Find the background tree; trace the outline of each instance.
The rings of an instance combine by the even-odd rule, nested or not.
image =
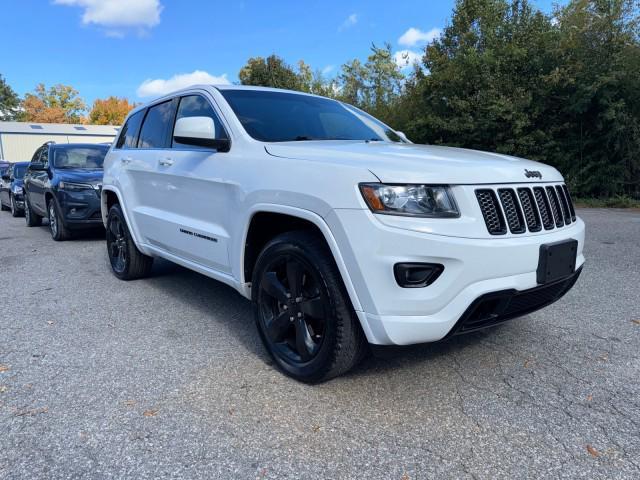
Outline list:
[[[2,75],[0,73],[0,121],[7,121],[14,120],[18,113],[20,103],[20,99],[16,93],[6,82]]]
[[[242,85],[246,85],[263,86],[295,90],[302,90],[302,83],[298,73],[281,58],[275,55],[271,55],[265,59],[262,57],[254,57],[249,59],[247,63],[240,71],[238,76]]]
[[[126,98],[120,98],[113,96],[111,96],[106,99],[98,99],[94,101],[93,106],[89,114],[89,123],[100,125],[122,125],[129,111],[135,107],[135,104],[131,104]]]
[[[26,94],[23,104],[22,120],[32,122],[71,123],[80,123],[82,120],[82,114],[86,109],[86,105],[82,99],[78,96],[78,91],[72,87],[60,84],[52,86],[48,90],[43,83],[36,85],[35,94]]]

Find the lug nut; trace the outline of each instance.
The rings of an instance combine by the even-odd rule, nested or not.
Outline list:
[[[304,315],[300,312],[298,312],[297,315],[299,318],[303,316]]]

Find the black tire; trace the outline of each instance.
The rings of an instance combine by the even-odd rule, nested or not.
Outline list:
[[[68,239],[71,237],[71,233],[67,227],[64,224],[57,205],[53,199],[50,199],[47,206],[48,213],[49,219],[49,227],[51,235],[54,241],[63,241]]]
[[[27,227],[31,227],[40,226],[42,222],[42,217],[34,213],[32,208],[28,199],[28,195],[25,194],[25,219]]]
[[[256,324],[264,345],[280,369],[286,374],[304,383],[318,383],[343,374],[355,366],[367,353],[367,342],[353,308],[332,255],[323,238],[310,232],[298,231],[283,234],[275,238],[264,247],[256,263],[252,280],[252,300]]]
[[[125,218],[119,205],[115,204],[110,208],[107,220],[106,233],[107,252],[114,275],[122,280],[132,280],[142,278],[149,275],[153,264],[153,258],[143,254],[138,250],[129,231]]]
[[[11,213],[14,218],[17,217],[21,216],[22,212],[17,208],[15,200],[15,198],[12,193],[10,196],[10,207]]]

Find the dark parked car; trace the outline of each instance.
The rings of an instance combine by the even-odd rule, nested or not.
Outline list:
[[[2,173],[0,183],[0,205],[2,210],[10,210],[13,216],[17,217],[24,212],[23,177],[30,162],[18,162],[10,165],[7,170]]]
[[[27,226],[39,226],[43,217],[48,217],[52,238],[58,241],[68,239],[74,230],[95,227],[102,227],[100,201],[103,173],[103,160],[110,146],[102,144],[57,144],[50,142],[40,147],[34,154],[24,179],[25,201],[25,217]]]

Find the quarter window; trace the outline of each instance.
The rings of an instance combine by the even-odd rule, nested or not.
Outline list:
[[[141,129],[138,144],[138,148],[165,148],[167,145],[167,137],[172,124],[174,110],[172,107],[173,103],[171,100],[153,106],[149,108]]]
[[[130,116],[121,130],[120,135],[116,144],[116,148],[135,148],[137,141],[137,136],[143,116],[144,110],[142,110]]]
[[[212,107],[206,99],[199,95],[192,95],[181,97],[176,116],[176,121],[181,118],[199,116],[210,117],[214,122],[215,130],[217,139],[227,139],[228,137],[225,130]],[[172,147],[176,148],[184,145],[174,139],[172,141]],[[188,145],[188,149],[205,148],[192,145]]]

